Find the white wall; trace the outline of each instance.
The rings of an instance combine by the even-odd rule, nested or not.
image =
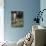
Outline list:
[[[46,9],[46,0],[40,0],[40,7],[41,11],[44,9]],[[43,23],[41,20],[40,23],[41,25],[46,26],[46,11],[44,11],[43,14]]]
[[[3,1],[5,0],[0,0],[0,42],[3,42],[4,40],[4,9],[3,6],[4,8],[4,4]]]

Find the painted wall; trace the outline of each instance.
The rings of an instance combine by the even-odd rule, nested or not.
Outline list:
[[[40,0],[40,10],[46,9],[46,0]],[[41,25],[46,27],[46,12],[45,10],[42,16],[44,20],[43,19],[43,23],[41,20],[40,25]],[[45,35],[45,45],[46,43],[46,33]]]
[[[40,6],[41,12],[44,8],[45,10],[46,8],[45,4],[46,6],[46,0],[41,0],[40,3],[41,1]],[[43,12],[43,17],[44,21],[42,22],[41,20],[40,24],[44,26],[46,26],[46,11]]]
[[[0,42],[2,42],[4,41],[4,2],[3,1],[5,0],[0,0]],[[2,44],[3,43],[1,43],[1,44]]]
[[[36,24],[33,22],[34,17],[36,17],[36,16],[35,12],[39,11],[40,7],[40,0],[4,0],[4,7],[5,5],[4,10],[4,32],[5,40],[10,41],[17,41],[21,38],[25,36],[30,30],[31,32],[32,24]],[[11,25],[11,11],[13,10],[22,11],[20,10],[24,11],[24,27],[20,28],[12,28]]]

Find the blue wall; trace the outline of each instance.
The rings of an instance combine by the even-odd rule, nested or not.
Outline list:
[[[5,40],[10,41],[17,41],[21,38],[25,36],[31,29],[33,23],[31,22],[33,22],[33,18],[37,15],[35,13],[39,8],[40,10],[40,0],[4,0],[4,7],[5,5],[4,10],[4,18],[5,16],[4,23],[4,31],[5,29],[4,33],[5,37],[4,36]],[[24,27],[20,28],[12,28],[11,25],[11,11],[13,10],[22,11],[20,10],[24,11]]]

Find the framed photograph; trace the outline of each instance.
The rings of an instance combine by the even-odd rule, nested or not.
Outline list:
[[[11,23],[12,27],[23,27],[24,26],[24,22],[23,18],[24,14],[23,16],[23,11],[11,11]]]

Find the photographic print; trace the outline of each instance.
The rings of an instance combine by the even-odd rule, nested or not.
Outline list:
[[[23,27],[24,23],[23,16],[23,11],[11,11],[11,23],[12,27]]]

